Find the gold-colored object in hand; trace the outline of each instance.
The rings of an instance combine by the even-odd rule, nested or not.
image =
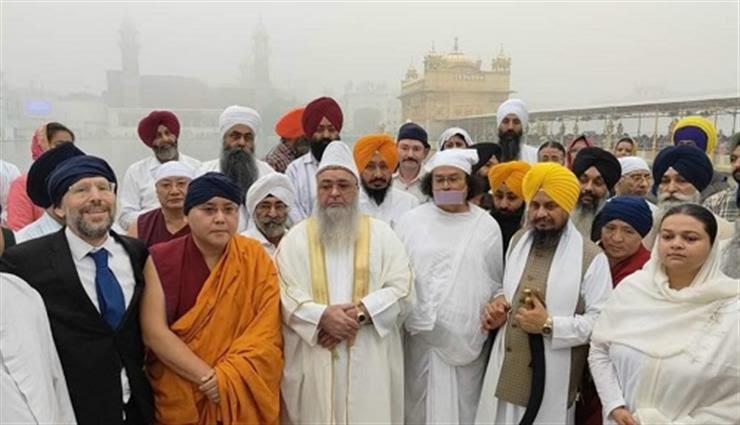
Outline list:
[[[524,304],[525,306],[529,308],[533,308],[534,307],[533,298],[532,300],[533,292],[530,288],[526,288],[522,290],[522,295],[520,299],[520,303]]]

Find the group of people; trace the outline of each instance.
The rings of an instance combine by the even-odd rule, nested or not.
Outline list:
[[[34,161],[25,175],[3,162],[2,174],[14,173],[6,199],[3,236],[0,240],[2,423],[163,424],[329,423],[636,424],[735,423],[740,422],[740,237],[739,226],[740,133],[732,137],[729,178],[716,171],[709,157],[716,145],[716,131],[710,120],[688,116],[675,126],[672,145],[659,152],[651,165],[637,155],[632,139],[621,139],[610,153],[581,135],[565,147],[553,141],[534,148],[527,143],[528,111],[523,101],[511,98],[497,109],[498,143],[476,142],[459,126],[442,132],[433,150],[426,130],[416,123],[404,123],[396,135],[368,134],[349,144],[341,140],[343,112],[335,100],[325,96],[286,113],[274,126],[281,142],[261,161],[254,153],[263,129],[259,112],[244,106],[228,106],[219,117],[221,149],[219,157],[203,163],[178,151],[180,122],[172,111],[154,111],[140,121],[137,133],[153,154],[129,167],[121,183],[106,161],[77,148],[73,132],[59,123],[46,124],[33,134]]]

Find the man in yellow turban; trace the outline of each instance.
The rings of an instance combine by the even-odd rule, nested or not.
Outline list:
[[[571,222],[568,216],[576,204],[580,190],[579,182],[571,171],[557,163],[536,163],[525,175],[522,184],[522,194],[527,204],[528,227],[514,235],[506,255],[506,266],[502,287],[495,288],[493,301],[486,306],[482,322],[483,330],[499,329],[488,364],[475,423],[549,423],[574,424],[574,401],[586,364],[586,355],[592,328],[612,288],[608,259],[592,242],[584,238]]]
[[[360,191],[359,202],[360,211],[363,213],[391,224],[403,214],[417,206],[418,202],[417,198],[409,193],[392,187],[392,176],[398,164],[398,153],[396,145],[392,137],[385,134],[371,134],[362,137],[355,142],[353,154],[355,163],[360,173],[362,190]]]
[[[502,231],[504,255],[508,247],[509,242],[514,233],[522,227],[525,207],[522,185],[523,179],[530,167],[529,163],[522,161],[511,161],[498,164],[491,168],[488,174],[488,178],[493,196],[493,207],[490,212],[491,216],[497,221]]]

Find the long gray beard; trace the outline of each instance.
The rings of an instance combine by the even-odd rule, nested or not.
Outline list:
[[[220,162],[222,172],[243,191],[244,197],[252,184],[257,180],[259,172],[256,161],[252,153],[239,148],[226,148],[222,150]]]
[[[592,206],[585,206],[579,202],[571,215],[571,219],[576,227],[582,235],[590,240],[592,226],[596,215],[607,201],[604,199],[600,199],[598,203]]]
[[[653,226],[655,228],[659,228],[661,222],[666,213],[673,207],[690,203],[697,204],[701,204],[701,192],[696,191],[691,195],[686,195],[676,194],[672,196],[668,194],[658,194],[657,204],[656,219]]]
[[[345,207],[336,207],[326,208],[322,207],[317,203],[315,207],[318,228],[322,244],[327,248],[333,250],[348,249],[352,248],[358,236],[360,215],[358,198],[356,197],[350,205]]]
[[[740,256],[740,219],[736,219],[735,224],[735,232],[732,238],[724,249],[721,254],[721,271],[728,276],[735,279],[740,279],[740,261],[737,260]]]

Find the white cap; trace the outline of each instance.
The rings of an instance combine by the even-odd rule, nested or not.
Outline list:
[[[195,176],[195,170],[187,164],[177,161],[168,161],[158,166],[154,173],[154,181],[157,182],[162,179],[173,177],[185,177],[192,180]]]
[[[242,124],[248,126],[254,133],[256,137],[261,129],[262,121],[258,112],[251,108],[237,105],[233,105],[226,108],[221,114],[219,118],[219,129],[222,141],[228,131],[234,126],[238,124]]]
[[[294,201],[294,189],[289,179],[284,174],[276,173],[268,173],[257,180],[252,184],[247,192],[245,206],[250,217],[252,217],[257,205],[269,195],[276,197],[290,208],[292,208]]]
[[[472,171],[472,167],[479,161],[479,157],[477,151],[470,149],[451,149],[436,153],[429,163],[427,169],[431,171],[440,166],[451,166],[459,169],[470,175]]]
[[[651,171],[646,161],[640,157],[634,156],[626,156],[628,157],[617,158],[621,166],[621,175],[624,176],[634,171],[645,171],[649,172]]]
[[[526,127],[528,122],[528,111],[525,103],[520,99],[509,99],[501,104],[498,109],[496,114],[497,126],[498,128],[506,116],[510,114],[515,114],[521,122],[523,127]]]
[[[316,173],[317,178],[320,173],[327,168],[340,167],[345,169],[353,174],[359,184],[360,180],[360,176],[350,149],[348,145],[341,141],[332,141],[326,148],[324,152],[320,163]]]
[[[474,143],[472,138],[467,131],[459,127],[452,127],[445,130],[439,137],[438,142],[437,150],[442,152],[445,142],[451,137],[456,135],[460,135],[463,139],[467,147],[471,147]]]

